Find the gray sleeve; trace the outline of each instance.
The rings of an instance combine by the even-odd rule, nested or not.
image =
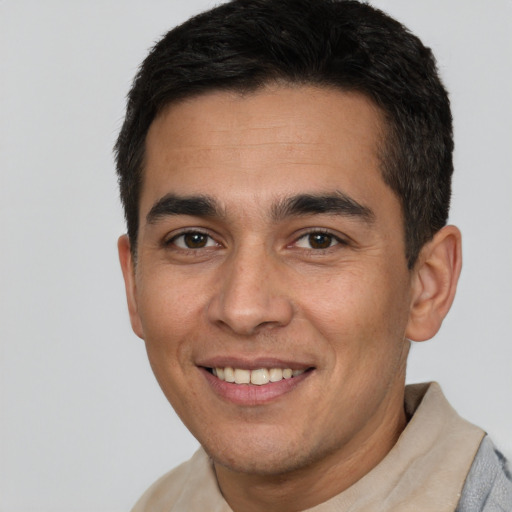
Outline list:
[[[476,455],[465,482],[459,503],[455,512],[512,512],[512,477],[505,458],[494,446],[489,437],[485,436]]]

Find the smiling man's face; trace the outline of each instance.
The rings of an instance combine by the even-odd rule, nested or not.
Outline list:
[[[403,399],[406,359],[410,342],[406,341],[413,275],[407,268],[400,202],[381,177],[378,149],[382,143],[383,126],[379,110],[362,95],[312,87],[275,87],[242,96],[227,92],[211,93],[170,106],[153,122],[147,137],[136,266],[133,271],[127,238],[119,240],[133,329],[145,341],[152,368],[163,391],[187,427],[194,434],[216,463],[218,475],[228,471],[273,475],[316,466],[323,461],[381,459],[390,449],[405,424]]]

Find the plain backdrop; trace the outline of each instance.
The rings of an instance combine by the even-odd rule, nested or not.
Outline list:
[[[117,236],[124,231],[111,150],[123,118],[126,93],[139,63],[156,40],[174,25],[216,3],[209,0],[81,0],[2,0],[0,10],[0,512],[126,512],[151,481],[191,455],[197,445],[170,408],[152,376],[142,342],[130,331],[116,249]],[[505,453],[512,456],[512,338],[512,156],[512,44],[511,40],[512,0],[427,0],[376,0],[372,3],[398,18],[433,49],[452,99],[456,141],[454,191],[451,221],[461,227],[464,237],[465,264],[455,305],[436,339],[412,347],[407,381],[438,380],[459,413],[486,429]]]

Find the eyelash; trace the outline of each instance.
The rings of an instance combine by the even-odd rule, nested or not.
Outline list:
[[[167,247],[174,245],[178,250],[186,251],[190,251],[194,252],[200,249],[206,249],[212,247],[216,245],[220,245],[211,235],[206,232],[202,231],[198,229],[191,229],[189,230],[183,231],[173,236],[169,239],[164,241],[164,245]],[[181,238],[188,236],[194,236],[198,236],[205,237],[207,245],[199,247],[180,247],[176,242]],[[209,244],[212,240],[215,244]]]
[[[327,230],[317,229],[313,229],[308,231],[297,238],[292,244],[296,246],[299,241],[315,235],[327,237],[330,239],[330,244],[326,247],[317,248],[309,247],[303,247],[302,249],[309,251],[313,253],[320,253],[328,251],[336,246],[341,245],[348,245],[348,242],[331,232]]]

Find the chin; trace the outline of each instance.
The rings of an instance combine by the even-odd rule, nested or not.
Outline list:
[[[223,467],[232,472],[265,476],[273,476],[285,474],[299,470],[312,464],[323,455],[319,453],[316,458],[313,454],[317,450],[308,450],[303,441],[295,442],[276,440],[269,442],[268,438],[248,441],[240,438],[236,441],[231,443],[224,449],[213,447],[203,446],[214,463]]]
[[[303,465],[298,464],[294,461],[284,457],[274,455],[262,458],[261,454],[254,454],[254,456],[249,455],[248,457],[236,458],[232,456],[219,458],[215,457],[211,457],[215,464],[222,466],[231,472],[263,476],[273,476],[287,474],[303,467]]]

